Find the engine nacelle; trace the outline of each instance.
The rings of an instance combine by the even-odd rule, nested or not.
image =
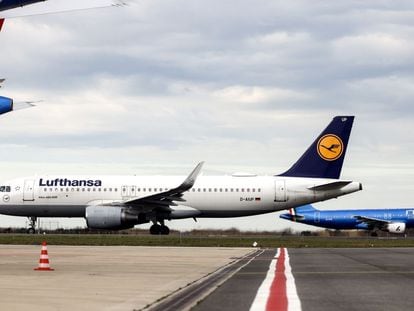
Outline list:
[[[87,206],[85,216],[88,227],[94,229],[100,229],[115,230],[126,229],[131,228],[138,224],[150,222],[146,219],[145,214],[134,214],[123,208],[114,206]]]
[[[387,224],[386,228],[386,232],[387,231],[391,233],[403,234],[404,233],[406,228],[406,224],[404,223],[389,223],[391,224]]]
[[[3,114],[9,112],[13,110],[13,100],[9,98],[0,96],[0,114]]]

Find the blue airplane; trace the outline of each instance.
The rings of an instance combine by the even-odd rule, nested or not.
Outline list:
[[[325,228],[334,229],[359,229],[372,231],[375,234],[378,230],[392,233],[403,234],[407,228],[414,228],[414,208],[408,209],[367,209],[345,210],[320,210],[316,209],[311,205],[305,205],[297,208],[290,209],[289,213],[281,214],[280,218],[292,221]]]

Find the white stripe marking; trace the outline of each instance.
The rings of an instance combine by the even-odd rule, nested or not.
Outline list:
[[[285,249],[285,265],[286,287],[286,291],[288,303],[288,310],[291,311],[300,311],[302,310],[301,306],[301,302],[298,296],[294,278],[292,272],[291,265],[290,267],[289,255],[287,249]]]
[[[266,276],[264,280],[258,290],[255,298],[250,308],[250,311],[259,311],[266,310],[266,307],[270,291],[271,286],[275,277],[277,258],[278,258],[280,253],[280,249],[278,248],[274,259],[272,259]]]

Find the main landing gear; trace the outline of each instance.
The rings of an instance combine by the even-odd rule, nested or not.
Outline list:
[[[32,215],[32,217],[28,217],[30,224],[29,223],[29,228],[27,229],[27,233],[30,234],[35,234],[36,230],[36,227],[37,217],[33,217]]]
[[[168,227],[164,225],[164,221],[160,221],[160,225],[155,222],[154,223],[150,228],[150,234],[153,235],[169,235],[170,231],[169,227]]]

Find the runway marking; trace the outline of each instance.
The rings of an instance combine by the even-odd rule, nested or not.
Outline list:
[[[276,253],[275,257],[271,261],[266,277],[259,288],[255,298],[250,308],[250,311],[286,311],[290,310],[301,311],[301,304],[297,292],[294,278],[291,271],[288,252],[285,248],[279,248]]]

